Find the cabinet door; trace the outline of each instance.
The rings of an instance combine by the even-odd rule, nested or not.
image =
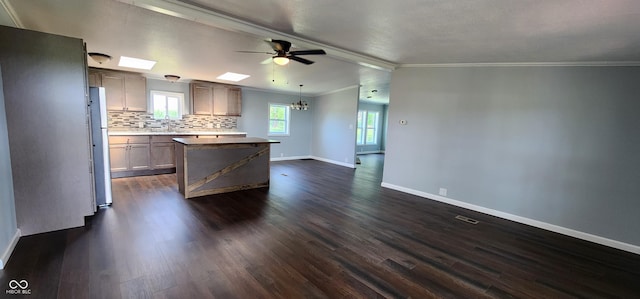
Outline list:
[[[175,167],[175,148],[173,143],[155,143],[151,145],[152,167],[155,169],[166,168],[170,168]]]
[[[101,81],[101,74],[98,72],[91,70],[89,70],[88,75],[88,82],[90,87],[100,87],[102,86]]]
[[[227,91],[228,90],[226,86],[216,85],[213,89],[213,115],[227,115],[228,106]]]
[[[192,84],[191,94],[192,100],[192,113],[200,115],[212,115],[212,106],[213,90],[211,85],[201,84]]]
[[[242,89],[235,87],[230,87],[227,92],[227,97],[228,101],[227,108],[227,115],[234,116],[241,116]]]
[[[126,74],[124,79],[125,95],[125,106],[127,111],[132,111],[147,112],[146,84],[146,78],[142,76],[133,74]]]
[[[213,109],[213,115],[236,116],[241,116],[241,89],[236,87],[224,86],[214,86]]]
[[[127,148],[128,146],[124,144],[119,144],[117,145],[109,145],[109,151],[111,172],[125,171],[128,170]]]
[[[150,169],[150,149],[149,144],[130,144],[128,152],[129,164],[129,170],[139,170]]]
[[[101,73],[101,82],[103,87],[105,87],[106,100],[107,106],[107,110],[119,110],[121,111],[125,109],[125,94],[124,75],[116,73],[109,72],[107,73]]]

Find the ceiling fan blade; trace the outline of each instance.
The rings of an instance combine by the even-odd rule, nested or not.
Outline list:
[[[276,54],[272,52],[268,52],[254,51],[236,51],[234,52],[243,53],[248,53],[265,54],[274,55]]]
[[[266,59],[261,62],[260,64],[264,65],[273,63],[273,59],[274,58],[270,57]]]
[[[269,41],[268,40],[264,41],[267,42],[276,52],[280,52],[282,51],[287,52],[290,50],[291,44],[290,42],[282,40],[273,40]]]
[[[304,50],[290,51],[289,53],[293,55],[326,55],[326,53],[324,50],[320,49],[314,49],[312,50]]]
[[[289,55],[288,58],[295,61],[308,65],[312,64],[315,62],[313,61],[307,60],[307,59],[291,55]]]

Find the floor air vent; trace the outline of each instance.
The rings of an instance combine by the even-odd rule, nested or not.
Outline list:
[[[471,224],[475,224],[474,225],[479,223],[479,221],[460,215],[458,215],[454,218]]]

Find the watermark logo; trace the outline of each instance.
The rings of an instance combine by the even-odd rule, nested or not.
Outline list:
[[[28,281],[23,279],[24,280],[17,281],[19,280],[12,280],[8,282],[9,289],[6,290],[6,294],[15,295],[30,295],[31,293],[31,289],[28,289],[29,285]]]

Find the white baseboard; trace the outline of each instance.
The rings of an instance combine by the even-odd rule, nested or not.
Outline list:
[[[7,263],[21,235],[21,233],[20,229],[17,229],[15,234],[8,246],[3,252],[0,256],[0,270],[4,268],[4,267]]]
[[[356,168],[354,164],[332,160],[315,156],[311,156],[312,159],[320,161],[338,165],[351,168]]]
[[[280,161],[297,160],[308,159],[312,159],[312,157],[310,156],[291,156],[287,157],[280,157],[270,158],[270,161]]]
[[[407,193],[429,199],[480,212],[486,214],[509,220],[532,226],[554,232],[599,244],[615,248],[640,255],[640,246],[635,245],[622,242],[591,234],[552,224],[495,210],[449,198],[412,189],[388,183],[382,182],[381,186],[387,188]]]

